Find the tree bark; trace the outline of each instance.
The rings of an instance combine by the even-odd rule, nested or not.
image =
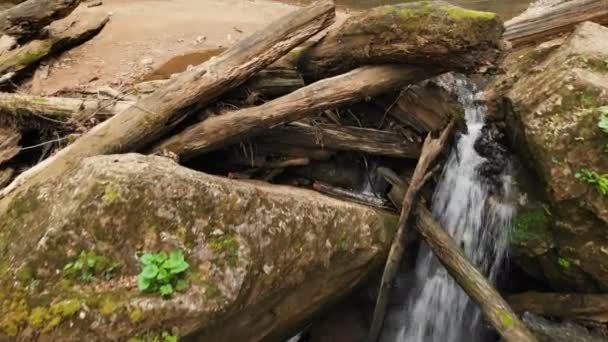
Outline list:
[[[496,290],[492,287],[481,273],[470,263],[454,241],[433,218],[431,213],[422,205],[418,205],[417,212],[418,217],[415,227],[444,266],[456,281],[473,300],[479,305],[484,316],[507,342],[517,342],[538,341],[531,333]]]
[[[19,39],[33,35],[52,22],[65,17],[71,13],[79,4],[81,0],[29,0],[10,8],[0,13],[0,34],[4,34],[12,36]]]
[[[168,139],[155,147],[153,151],[158,152],[165,150],[177,154],[183,161],[212,150],[261,133],[266,129],[314,115],[326,109],[374,96],[391,90],[398,89],[407,84],[414,83],[435,74],[436,72],[403,66],[385,65],[386,66],[364,67],[352,71],[346,74],[322,80],[300,89],[292,93],[256,107],[248,108],[209,118]]]
[[[417,159],[420,154],[419,143],[409,142],[402,136],[394,132],[363,128],[321,123],[312,125],[304,122],[296,122],[272,129],[266,132],[255,141],[264,144],[285,144],[293,146],[320,148],[339,151],[353,151],[376,155],[381,155],[393,157]]]
[[[0,56],[0,75],[20,71],[35,63],[50,54],[59,52],[66,49],[79,44],[89,39],[100,31],[109,20],[109,15],[93,15],[79,16],[73,19],[67,19],[62,21],[50,29],[49,37],[41,40],[33,40],[18,48],[8,51]]]
[[[576,0],[563,3],[557,6],[551,7],[544,11],[538,11],[531,14],[525,13],[505,23],[506,30],[503,38],[507,40],[515,47],[530,43],[539,42],[547,39],[548,37],[571,31],[580,23],[587,21],[591,21],[600,24],[608,24],[608,0]]]
[[[563,318],[591,317],[600,315],[605,317],[608,312],[608,295],[602,294],[562,293],[551,293],[525,292],[527,293],[518,294],[507,297],[507,300],[515,311],[521,313],[526,312],[530,312],[534,314],[551,316]]]
[[[25,190],[31,185],[51,179],[74,167],[83,158],[96,155],[117,153],[136,150],[153,141],[176,125],[196,107],[203,107],[220,95],[240,85],[261,69],[271,64],[289,51],[332,23],[335,16],[335,8],[332,0],[322,0],[271,23],[267,28],[244,39],[221,55],[191,70],[181,74],[150,96],[140,100],[126,110],[92,129],[66,148],[21,175],[6,188],[0,192],[0,198],[4,198],[18,188]],[[9,199],[0,202],[0,216]]]
[[[368,342],[376,342],[380,336],[386,311],[390,286],[396,275],[405,250],[404,246],[407,232],[406,227],[410,214],[413,205],[418,193],[425,183],[429,175],[428,171],[441,152],[450,135],[453,124],[449,124],[438,139],[433,139],[429,134],[425,140],[419,160],[402,202],[401,212],[397,229],[385,266],[375,307],[373,319],[368,338]]]
[[[21,147],[19,144],[21,137],[20,132],[15,129],[11,127],[0,127],[0,165],[9,160],[19,153]]]
[[[342,73],[360,66],[372,64],[399,63],[429,65],[458,70],[470,70],[479,66],[493,63],[498,55],[497,48],[503,32],[502,23],[494,14],[462,9],[440,1],[433,1],[384,6],[375,8],[350,16],[342,25],[331,30],[319,43],[304,51],[299,59],[298,66],[307,81],[316,80]]]

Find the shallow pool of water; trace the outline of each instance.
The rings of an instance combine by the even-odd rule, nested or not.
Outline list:
[[[523,12],[532,1],[530,0],[452,0],[448,3],[463,7],[483,11],[488,11],[498,13],[503,20],[507,20]],[[362,9],[383,5],[407,2],[413,2],[406,0],[336,0],[336,3],[343,8]],[[313,0],[298,0],[294,2],[305,3],[310,2]]]

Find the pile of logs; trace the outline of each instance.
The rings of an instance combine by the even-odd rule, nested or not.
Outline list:
[[[405,180],[413,173],[408,190],[403,192],[402,215],[382,286],[386,289],[402,256],[409,215],[419,217],[414,225],[465,290],[480,304],[487,318],[507,341],[531,341],[535,340],[506,303],[469,262],[418,201],[417,194],[429,177],[450,135],[450,122],[458,119],[461,110],[448,92],[429,79],[450,71],[467,73],[491,69],[500,53],[503,26],[497,16],[465,10],[439,2],[425,2],[383,7],[352,16],[340,27],[331,27],[322,38],[316,35],[332,25],[336,11],[332,0],[321,0],[280,19],[228,49],[209,54],[211,58],[168,79],[150,77],[125,94],[110,88],[82,92],[78,98],[42,97],[7,92],[0,94],[0,217],[16,194],[68,172],[80,159],[95,155],[134,152],[160,154],[196,169],[228,176],[310,187],[332,195],[387,209],[392,206],[377,195],[359,191],[370,185],[374,188],[373,169],[379,165],[391,167]],[[69,17],[56,24],[52,22],[67,15],[79,4],[77,0],[28,0],[0,14],[0,78],[5,82],[14,79],[44,57],[78,44],[98,32],[109,18]],[[376,340],[384,310],[382,291],[370,340]],[[515,42],[518,30],[514,23],[506,33]],[[426,135],[446,129],[438,140]]]

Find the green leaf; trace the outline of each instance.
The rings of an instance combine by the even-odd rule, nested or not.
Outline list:
[[[172,294],[173,292],[173,288],[171,284],[164,284],[166,285],[162,285],[159,289],[160,294],[163,296],[168,296]]]
[[[184,292],[188,287],[188,281],[184,279],[178,279],[175,287],[176,291],[180,292]]]
[[[165,262],[168,258],[167,254],[165,252],[161,252],[156,254],[155,255],[155,262],[159,265],[160,265]]]
[[[157,280],[162,283],[168,283],[168,281],[170,278],[170,273],[164,268],[160,268],[156,277]]]
[[[149,265],[154,263],[155,259],[154,255],[149,253],[146,253],[140,257],[140,263],[143,265]]]
[[[72,269],[74,267],[74,263],[69,263],[65,265],[63,269],[64,271],[68,271]]]
[[[151,279],[155,278],[158,274],[159,273],[159,269],[156,265],[152,264],[151,264],[144,267],[141,273],[141,276],[146,278]]]
[[[138,283],[138,287],[140,291],[145,291],[150,289],[151,283],[152,282],[151,279],[143,277],[142,274],[140,274],[137,279]]]
[[[608,134],[608,106],[604,106],[599,108],[600,115],[600,119],[598,125],[599,128],[603,131]]]

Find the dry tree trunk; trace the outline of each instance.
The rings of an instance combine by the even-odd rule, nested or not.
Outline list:
[[[453,124],[451,123],[444,130],[438,139],[431,138],[430,133],[426,138],[421,151],[420,158],[403,199],[400,217],[396,233],[394,237],[384,270],[374,312],[373,320],[368,337],[368,342],[373,342],[377,341],[380,335],[386,311],[390,286],[396,275],[405,250],[404,247],[406,236],[406,227],[410,214],[413,205],[418,193],[428,179],[430,174],[429,170],[441,152],[450,135]]]
[[[325,124],[321,123],[312,125],[304,122],[294,122],[294,123],[278,127],[267,131],[254,141],[264,144],[285,144],[293,146],[319,148],[340,151],[351,151],[402,158],[418,159],[420,153],[420,148],[418,142],[409,142],[400,134],[394,132],[365,128],[342,126],[334,124]]]
[[[21,175],[6,188],[0,192],[0,216],[10,199],[6,197],[17,189],[26,190],[31,185],[51,179],[68,171],[83,158],[96,155],[132,151],[142,147],[166,133],[186,116],[193,106],[203,107],[220,95],[240,85],[257,72],[275,61],[295,47],[331,24],[335,16],[335,8],[332,0],[322,0],[271,23],[268,27],[244,39],[221,55],[191,70],[181,74],[150,96],[142,99],[126,110],[92,129],[66,148]]]
[[[483,275],[471,264],[455,242],[439,225],[433,218],[430,212],[422,204],[417,207],[417,217],[416,228],[426,242],[450,274],[464,290],[479,306],[484,316],[507,342],[531,342],[537,340],[512,310],[509,305],[491,285]]]
[[[52,22],[67,16],[78,6],[81,0],[29,0],[10,8],[0,13],[0,35],[5,34],[19,39],[33,35]]]
[[[51,27],[49,37],[44,39],[31,41],[20,47],[6,52],[0,56],[0,75],[18,72],[35,63],[50,54],[58,52],[79,44],[89,39],[100,31],[109,20],[109,15],[92,15],[82,15],[72,19],[67,19],[62,21]]]
[[[516,312],[529,312],[534,314],[559,317],[562,318],[589,317],[598,316],[606,317],[608,313],[608,295],[604,294],[561,293],[549,293],[528,292],[514,295],[508,297],[507,300]]]
[[[552,7],[529,14],[525,13],[505,23],[506,30],[503,37],[515,46],[546,40],[548,37],[562,33],[571,31],[580,23],[587,21],[591,21],[600,24],[608,24],[608,0],[576,0],[563,3],[559,5]]]
[[[363,99],[397,89],[407,84],[414,83],[435,74],[434,72],[405,66],[385,65],[386,66],[363,67],[342,75],[322,80],[300,89],[294,92],[259,106],[248,108],[209,118],[166,140],[155,147],[154,152],[168,151],[174,153],[184,160],[258,134],[271,127],[309,117],[329,108]]]

